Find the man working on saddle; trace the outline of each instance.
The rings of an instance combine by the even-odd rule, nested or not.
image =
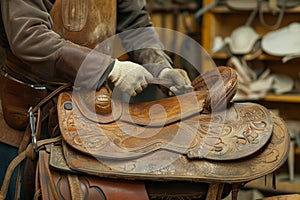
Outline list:
[[[76,79],[81,80],[80,86],[97,90],[108,79],[123,92],[133,96],[140,92],[155,78],[169,79],[172,83],[170,89],[174,92],[191,87],[188,79],[172,68],[167,55],[163,51],[152,28],[148,30],[144,41],[135,33],[121,35],[122,42],[125,49],[140,49],[129,53],[131,61],[120,61],[110,55],[91,50],[105,39],[115,34],[138,28],[152,26],[149,16],[145,9],[145,0],[106,0],[101,2],[84,0],[80,1],[66,0],[33,0],[1,0],[1,17],[0,32],[2,72],[20,81],[34,85],[57,82],[68,83],[74,83]],[[92,44],[85,40],[77,43],[66,37],[69,31],[79,32],[90,26],[96,27],[93,33],[88,36],[93,38]],[[1,155],[10,155],[10,158],[1,158],[1,169],[0,176],[1,182],[10,159],[16,155],[18,150],[6,145],[4,140],[0,145]],[[66,29],[66,35],[62,36],[53,29],[58,16]],[[141,42],[147,47],[147,43],[158,48],[148,48],[142,49],[138,46]],[[78,73],[83,62],[85,67],[84,73]],[[96,9],[97,16],[87,16],[94,13],[88,9]],[[3,64],[9,56],[11,65]],[[57,3],[58,9],[52,12]],[[101,24],[95,25],[98,19]],[[15,192],[12,187],[11,195]]]

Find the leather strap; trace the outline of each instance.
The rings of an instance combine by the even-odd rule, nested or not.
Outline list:
[[[56,189],[56,187],[53,180],[53,177],[48,166],[48,160],[45,156],[46,153],[42,151],[39,155],[39,163],[38,161],[39,172],[37,173],[41,174],[40,181],[41,182],[47,184],[47,188],[48,186],[50,188],[50,192],[49,190],[45,191],[43,191],[43,187],[41,187],[41,192],[43,195],[44,193],[47,198],[44,199],[50,199],[52,198],[57,199],[61,199],[58,197],[60,197]],[[42,175],[43,173],[43,177]]]
[[[12,174],[14,170],[26,157],[26,152],[22,152],[22,153],[18,155],[15,159],[12,160],[7,169],[4,180],[3,179],[3,184],[1,188],[0,195],[0,200],[5,200],[8,189],[8,188]]]
[[[0,200],[5,200],[7,194],[8,188],[12,174],[14,170],[21,162],[25,160],[26,157],[33,159],[35,158],[35,154],[32,143],[31,145],[30,143],[25,151],[21,152],[19,155],[12,160],[7,169],[0,192]],[[54,143],[61,141],[61,136],[58,137],[49,139],[42,140],[37,142],[37,144],[38,150],[47,144]]]
[[[208,192],[206,198],[206,200],[213,200],[211,199],[217,200],[221,200],[221,198],[224,186],[224,183],[211,183],[209,187]],[[235,199],[234,199],[232,200],[237,200]]]
[[[73,200],[80,200],[84,199],[84,197],[83,193],[81,189],[80,182],[77,175],[68,174],[67,177],[70,188],[71,198]]]
[[[71,87],[72,84],[70,83],[66,83],[64,84],[63,84],[51,93],[36,105],[32,110],[33,114],[34,113],[43,105],[52,99],[54,98],[52,97],[54,97],[64,90],[70,87]]]

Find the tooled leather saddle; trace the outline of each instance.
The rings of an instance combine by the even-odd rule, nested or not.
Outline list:
[[[233,190],[233,199],[237,198],[237,188],[244,183],[271,173],[280,167],[285,161],[287,156],[288,142],[287,131],[283,122],[263,106],[253,103],[232,103],[231,100],[236,91],[237,84],[235,71],[227,67],[218,67],[196,78],[193,84],[195,90],[185,94],[149,102],[129,104],[111,100],[111,112],[104,114],[99,114],[99,103],[93,104],[85,99],[105,100],[109,99],[109,93],[104,94],[94,93],[93,95],[74,91],[64,92],[59,95],[57,106],[59,123],[63,143],[59,145],[49,145],[44,153],[40,153],[39,164],[40,185],[42,190],[43,198],[50,197],[65,197],[66,189],[59,186],[64,181],[60,174],[65,175],[70,194],[88,197],[92,195],[102,195],[103,199],[116,195],[105,183],[113,184],[120,184],[117,191],[123,193],[122,198],[127,199],[155,199],[172,198],[173,191],[162,188],[179,182],[183,182],[181,194],[176,194],[173,199],[179,198],[194,199],[192,198],[220,199],[225,189]],[[191,193],[184,194],[192,184],[199,186]],[[206,187],[196,185],[200,183],[207,183]],[[163,184],[159,190],[155,185]],[[49,167],[45,162],[49,158]],[[45,173],[49,176],[42,178]]]
[[[238,86],[236,72],[228,67],[217,67],[197,77],[193,82],[194,91],[180,95],[149,102],[135,103],[126,103],[111,99],[111,93],[105,89],[98,92],[66,91],[60,93],[57,103],[58,118],[61,136],[57,138],[39,141],[28,146],[27,151],[21,154],[24,158],[33,148],[39,152],[36,182],[36,195],[46,199],[188,199],[219,199],[231,191],[233,200],[237,198],[238,188],[245,183],[276,171],[285,161],[287,157],[289,138],[286,127],[282,120],[261,105],[253,103],[237,103],[231,102]],[[7,190],[6,186],[2,186],[0,196],[4,197]],[[16,158],[11,168],[21,162]],[[10,180],[8,174],[4,181]]]

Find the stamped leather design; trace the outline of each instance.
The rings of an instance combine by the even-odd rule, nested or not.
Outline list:
[[[94,114],[77,102],[77,97],[73,98],[72,93],[63,93],[59,96],[58,103],[58,112],[60,128],[64,139],[69,145],[83,153],[103,158],[120,160],[138,158],[159,150],[166,150],[175,152],[186,156],[191,159],[232,160],[243,158],[249,156],[262,148],[268,141],[271,136],[273,126],[273,122],[268,110],[261,105],[249,103],[241,104],[235,103],[230,105],[230,94],[234,89],[237,86],[233,70],[228,68],[217,68],[197,79],[198,85],[195,83],[195,88],[200,90],[181,95],[150,102],[145,102],[138,104],[129,104],[119,103],[118,109],[113,109],[112,116],[116,119],[103,124],[99,117],[106,117],[95,113],[96,118],[90,117]],[[214,98],[219,97],[213,94],[219,92],[215,77],[221,77],[223,82],[225,100],[226,108],[205,114],[202,109],[207,101],[207,96],[212,95]],[[122,112],[118,111],[115,115],[115,110],[122,109]],[[207,81],[202,80],[206,76]],[[91,112],[91,116],[86,114]],[[212,86],[208,85],[212,82]]]
[[[58,102],[60,106],[57,107],[62,111],[59,115],[60,127],[64,140],[70,145],[81,152],[103,158],[120,159],[130,159],[140,157],[160,149],[170,150],[179,153],[184,154],[190,158],[203,158],[215,160],[230,160],[243,158],[254,153],[264,146],[268,141],[271,135],[273,127],[273,123],[268,110],[261,106],[256,104],[233,104],[225,113],[221,112],[213,114],[198,114],[165,126],[161,126],[147,127],[121,121],[100,125],[87,119],[83,116],[75,105],[72,110],[64,110],[63,105],[64,102],[72,102],[70,93],[63,93],[60,97]]]
[[[274,125],[272,135],[267,144],[259,151],[245,158],[241,159],[233,160],[229,162],[223,162],[204,159],[191,159],[176,153],[164,150],[152,152],[152,153],[139,158],[120,161],[120,160],[111,159],[95,158],[79,152],[67,144],[63,145],[64,156],[69,167],[85,173],[96,175],[101,177],[120,178],[124,178],[140,180],[186,180],[204,182],[214,181],[221,182],[243,182],[255,179],[271,173],[277,169],[285,162],[288,152],[289,138],[288,133],[283,121],[272,113],[270,113]],[[172,160],[171,158],[177,158]]]

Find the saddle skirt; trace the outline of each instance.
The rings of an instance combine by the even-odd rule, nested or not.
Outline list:
[[[286,160],[287,156],[289,141],[289,137],[283,121],[271,113],[274,125],[272,135],[268,143],[257,152],[244,158],[228,161],[201,159],[189,159],[187,156],[163,149],[152,152],[144,156],[137,158],[120,160],[112,159],[96,158],[78,151],[66,142],[63,143],[63,146],[51,146],[50,163],[51,167],[58,170],[64,170],[65,172],[89,174],[101,177],[110,178],[119,178],[133,180],[175,181],[182,180],[188,181],[203,182],[236,183],[241,183],[256,179],[271,173],[278,169]]]

